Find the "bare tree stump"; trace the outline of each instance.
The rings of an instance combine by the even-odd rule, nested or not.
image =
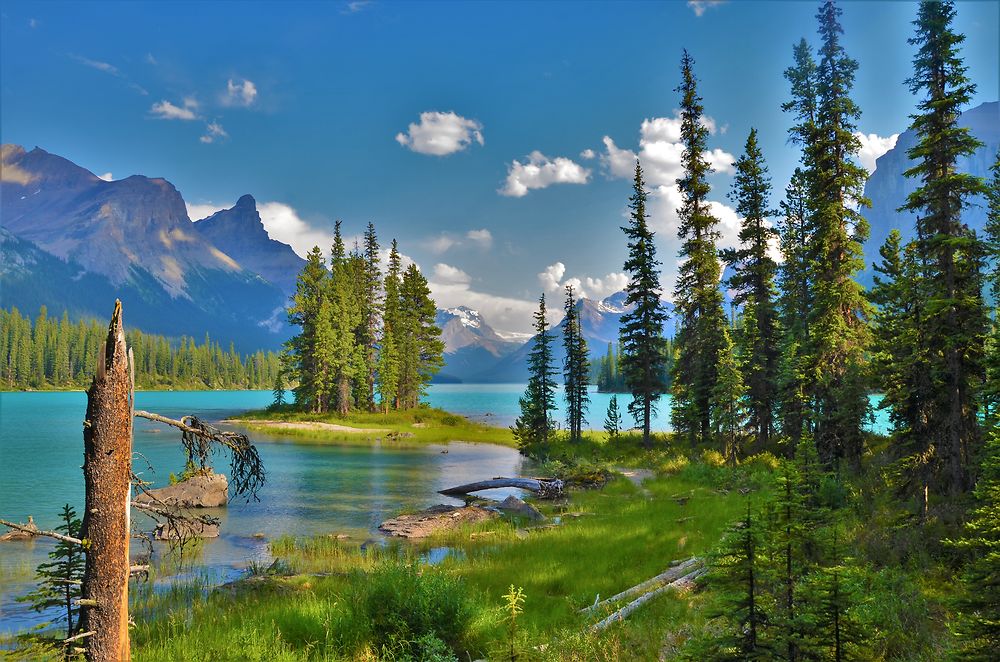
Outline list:
[[[128,583],[130,572],[129,547],[130,525],[133,394],[134,385],[131,356],[126,347],[120,300],[116,302],[106,341],[98,356],[97,373],[88,392],[87,418],[84,424],[84,446],[85,510],[82,526],[82,537],[85,543],[86,562],[82,588],[83,603],[80,631],[94,633],[85,642],[87,662],[127,662],[131,659],[128,626]]]

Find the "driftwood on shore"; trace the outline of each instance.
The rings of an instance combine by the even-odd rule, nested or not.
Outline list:
[[[597,611],[620,600],[643,594],[652,590],[680,579],[703,565],[703,561],[695,557],[691,557],[671,567],[664,572],[606,599],[579,610],[580,614]]]
[[[644,604],[665,592],[672,591],[689,590],[694,587],[697,579],[708,571],[706,567],[702,566],[654,590],[647,592],[590,627],[592,631],[600,631],[614,623],[622,621]]]
[[[474,482],[442,490],[438,493],[453,496],[460,496],[484,490],[503,488],[519,488],[535,492],[541,498],[554,498],[562,495],[564,485],[562,480],[557,479],[496,477],[492,479]]]

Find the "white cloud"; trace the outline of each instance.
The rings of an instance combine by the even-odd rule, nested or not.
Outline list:
[[[328,253],[333,243],[333,228],[317,227],[302,219],[293,207],[281,202],[257,202],[257,208],[264,226],[271,238],[290,245],[299,256],[305,257],[314,246],[319,246],[324,253]],[[189,218],[194,221],[206,218],[220,210],[232,208],[233,204],[221,205],[209,202],[197,204],[186,203]],[[345,242],[350,246],[352,238],[344,237]]]
[[[444,156],[467,149],[473,142],[483,145],[482,124],[476,120],[463,117],[451,111],[447,112],[428,111],[420,114],[420,123],[410,123],[406,133],[399,132],[394,139],[401,145],[415,152],[428,155]]]
[[[549,293],[562,293],[566,286],[572,286],[578,297],[598,301],[623,289],[629,280],[624,272],[612,272],[602,278],[584,277],[573,277],[564,279],[566,272],[566,266],[561,262],[555,262],[537,275],[543,290]]]
[[[493,242],[493,237],[490,231],[484,228],[485,229],[471,230],[466,233],[466,238],[470,241],[482,248],[487,249],[491,247]]]
[[[580,157],[585,160],[590,160],[595,158],[597,153],[592,149],[589,148],[584,150],[580,153]]]
[[[471,282],[471,278],[467,273],[460,269],[450,265],[442,263],[437,263],[434,267],[433,274],[431,280],[443,285],[467,285]]]
[[[371,0],[352,0],[345,3],[341,13],[346,14],[354,14],[362,11],[371,5]]]
[[[36,29],[40,24],[38,20],[34,18],[30,18],[28,22],[29,27],[32,29]]]
[[[875,172],[877,159],[893,148],[897,141],[899,134],[893,134],[887,137],[881,137],[874,133],[866,135],[857,130],[854,135],[860,141],[861,147],[858,154],[858,159],[863,167],[870,173]]]
[[[153,115],[159,119],[191,121],[199,118],[196,113],[197,106],[197,102],[190,97],[185,99],[182,106],[178,106],[166,100],[161,101],[153,104],[150,111]]]
[[[687,6],[691,8],[697,17],[701,17],[708,9],[723,4],[725,0],[688,0]]]
[[[531,332],[532,315],[537,308],[537,301],[526,300],[485,293],[472,289],[469,282],[442,282],[434,274],[429,280],[429,287],[437,308],[449,308],[464,305],[479,311],[493,328],[502,333],[522,334]],[[549,321],[554,324],[561,319],[561,312],[558,306],[549,306]]]
[[[211,144],[217,140],[227,138],[228,134],[222,126],[222,125],[217,122],[209,122],[206,126],[206,133],[199,138],[200,142],[207,144]]]
[[[101,179],[105,181],[113,181],[113,177],[111,172],[106,172],[106,173],[99,175],[99,179]]]
[[[423,241],[425,247],[433,253],[438,254],[444,253],[457,244],[458,240],[446,234],[443,234],[436,237]]]
[[[513,197],[524,197],[531,189],[543,189],[555,184],[565,183],[574,184],[586,184],[592,172],[566,157],[557,157],[551,160],[537,150],[530,153],[524,163],[515,160],[510,164],[504,187],[498,191],[502,195]]]
[[[255,102],[258,92],[256,86],[253,82],[247,79],[239,80],[229,79],[227,82],[227,87],[221,98],[222,104],[226,106],[238,106],[247,107]]]

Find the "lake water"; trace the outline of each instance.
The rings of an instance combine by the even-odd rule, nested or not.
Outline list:
[[[403,509],[416,509],[439,503],[461,503],[435,493],[441,488],[498,475],[518,475],[523,461],[514,449],[482,444],[450,444],[446,455],[442,446],[403,449],[382,447],[326,446],[293,443],[285,436],[253,432],[268,475],[258,503],[233,502],[226,508],[208,512],[221,519],[221,537],[207,542],[199,557],[200,568],[223,581],[239,574],[249,561],[268,560],[265,536],[347,533],[359,541],[378,537],[377,526]],[[30,514],[42,528],[54,528],[61,505],[71,503],[82,516],[82,425],[87,399],[83,392],[44,392],[40,393],[0,393],[0,517],[24,522]],[[53,546],[48,539],[0,544],[0,633],[18,632],[37,623],[41,618],[13,599],[33,588],[31,572]],[[174,418],[193,413],[209,421],[219,421],[245,410],[265,407],[272,399],[269,391],[231,391],[165,392],[137,392],[135,406]],[[432,385],[427,400],[433,406],[501,427],[513,424],[524,385],[447,385]],[[135,471],[158,486],[167,485],[170,471],[179,472],[185,463],[179,436],[174,429],[137,418],[134,429]],[[601,428],[610,395],[591,393],[590,427]],[[668,430],[669,398],[665,398],[653,429]],[[486,495],[501,499],[515,490],[498,490]],[[884,412],[873,427],[885,430]],[[630,397],[619,396],[619,405],[623,412]],[[559,422],[565,417],[562,409],[553,415]],[[216,466],[224,472],[226,464],[220,457]]]

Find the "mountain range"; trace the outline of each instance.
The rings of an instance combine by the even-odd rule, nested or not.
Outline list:
[[[243,195],[234,206],[203,219],[190,219],[182,196],[167,179],[137,175],[109,182],[66,159],[37,147],[29,151],[17,145],[2,145],[0,177],[0,305],[34,315],[45,304],[51,315],[105,319],[114,298],[122,298],[130,326],[176,338],[182,335],[199,338],[207,333],[222,342],[232,340],[241,351],[278,348],[292,333],[283,311],[304,261],[287,245],[268,236],[252,195]],[[526,360],[534,339],[495,331],[477,311],[461,305],[436,313],[446,350],[440,381],[491,382],[522,382],[526,377]],[[862,211],[871,224],[871,236],[864,246],[868,268],[861,278],[870,283],[871,263],[892,227],[912,236],[914,215],[896,211],[918,184],[902,174],[911,164],[906,153],[916,142],[916,136],[908,130],[900,135],[894,148],[880,156],[864,190],[873,207]],[[990,102],[964,112],[960,120],[985,146],[959,162],[959,170],[986,178],[1000,146],[1000,103]],[[608,343],[617,340],[625,293],[619,292],[599,301],[581,299],[577,306],[592,356],[604,355]],[[981,231],[987,212],[979,199],[963,212],[963,222]],[[562,363],[562,346],[555,342],[556,361]]]

